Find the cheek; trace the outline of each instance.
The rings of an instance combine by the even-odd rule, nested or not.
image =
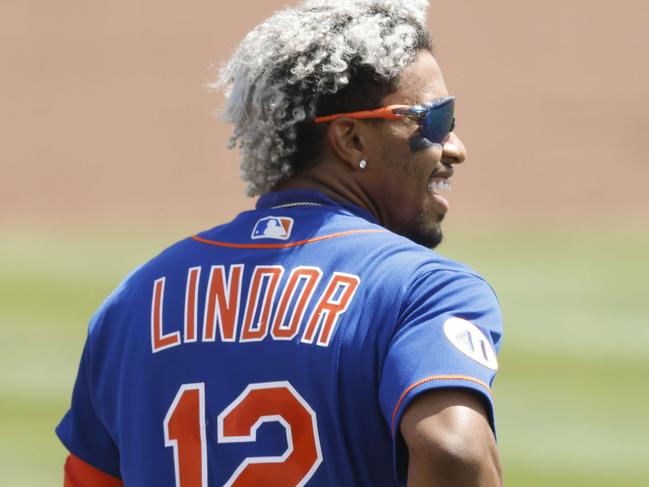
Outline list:
[[[403,204],[407,204],[421,200],[422,193],[426,191],[426,185],[429,176],[424,169],[428,166],[423,158],[421,158],[411,152],[407,144],[399,150],[386,150],[380,167],[384,177],[384,184],[389,188],[389,193],[395,193],[399,195],[399,199]]]
[[[416,130],[411,127],[394,126],[385,128],[380,132],[372,155],[377,172],[376,176],[382,189],[382,194],[400,202],[398,212],[402,214],[421,210],[422,201],[428,193],[426,186],[432,169],[430,161],[431,143],[426,139],[421,140],[418,129]],[[373,163],[368,159],[368,164]]]
[[[432,143],[427,139],[421,136],[413,136],[410,140],[410,149],[412,153],[417,153],[425,150],[431,147]]]
[[[436,144],[432,142],[418,133],[411,135],[409,141],[410,151],[414,154],[436,147],[437,146],[441,150],[442,146],[440,144]]]

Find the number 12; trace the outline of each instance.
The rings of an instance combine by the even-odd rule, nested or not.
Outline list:
[[[303,486],[313,475],[322,461],[322,456],[318,433],[316,414],[288,381],[249,384],[243,392],[217,416],[218,443],[256,442],[256,430],[265,422],[279,422],[285,427],[288,447],[282,455],[277,457],[247,457],[226,482],[225,487],[280,486]],[[207,459],[205,425],[205,396],[204,383],[182,384],[179,389],[163,421],[165,447],[173,447],[176,487],[207,487]]]

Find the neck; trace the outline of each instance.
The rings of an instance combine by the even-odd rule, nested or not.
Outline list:
[[[294,175],[289,179],[278,184],[273,189],[278,191],[290,189],[305,189],[318,191],[337,201],[342,201],[350,203],[365,209],[375,216],[382,223],[382,216],[377,207],[352,172],[348,172],[342,177],[336,177],[335,171],[328,172],[318,169],[324,164],[320,164],[306,173]]]

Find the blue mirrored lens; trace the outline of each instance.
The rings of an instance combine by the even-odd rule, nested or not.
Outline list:
[[[441,143],[454,128],[455,124],[454,108],[455,102],[455,97],[449,96],[437,99],[431,103],[424,106],[425,110],[425,115],[420,125],[421,132],[424,137],[434,143]]]

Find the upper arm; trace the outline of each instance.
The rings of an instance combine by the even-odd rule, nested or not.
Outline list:
[[[444,389],[425,393],[414,399],[404,412],[400,425],[400,432],[407,446],[409,456],[408,467],[408,487],[439,485],[468,486],[500,486],[502,482],[500,463],[495,441],[483,402],[479,396],[470,391],[462,389]]]
[[[502,333],[502,317],[494,292],[485,281],[471,273],[444,269],[416,277],[411,285],[400,316],[401,322],[394,333],[383,364],[379,395],[382,410],[393,434],[395,470],[398,479],[403,481],[408,467],[408,453],[399,434],[404,413],[423,396],[439,397],[452,391],[465,391],[462,397],[475,398],[483,414],[482,421],[491,430],[494,426],[491,386],[498,367],[496,353],[500,345]]]
[[[113,436],[107,427],[103,418],[102,411],[98,409],[94,396],[96,384],[96,376],[92,364],[92,340],[93,330],[103,318],[103,313],[99,312],[94,315],[90,326],[90,330],[82,353],[77,376],[73,390],[70,408],[62,419],[56,429],[57,435],[69,452],[100,470],[116,477],[120,477],[120,466],[119,451]]]

